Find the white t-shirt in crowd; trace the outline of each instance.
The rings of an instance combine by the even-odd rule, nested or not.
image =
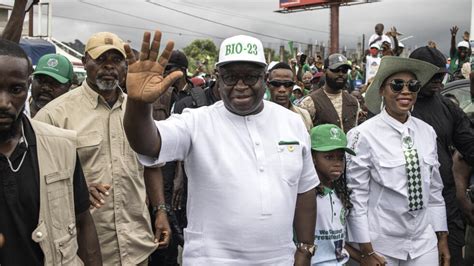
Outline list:
[[[368,83],[369,79],[373,78],[376,74],[380,65],[381,59],[381,57],[373,57],[369,55],[367,56],[366,57],[366,84]]]
[[[344,249],[345,241],[346,211],[336,194],[335,191],[325,187],[323,195],[317,195],[317,221],[315,229],[315,243],[318,247],[311,261],[311,266],[343,266],[349,259],[349,253]]]
[[[306,192],[318,185],[319,181],[312,160],[309,134],[300,116],[283,107],[271,102],[265,101],[263,110],[258,114],[246,116],[239,116],[228,111],[221,100],[213,105],[194,109],[185,109],[182,115],[172,115],[169,119],[156,122],[162,141],[159,158],[140,156],[141,163],[148,165],[177,160],[183,161],[188,179],[188,189],[187,212],[188,224],[184,231],[185,244],[183,254],[183,265],[293,265],[295,248],[293,241],[293,223],[297,194]]]
[[[380,48],[384,42],[386,41],[390,43],[391,47],[392,46],[392,42],[389,36],[382,34],[382,36],[380,36],[374,33],[369,39],[368,46],[369,49],[370,47],[372,42],[378,38],[381,37],[381,39],[375,42]]]

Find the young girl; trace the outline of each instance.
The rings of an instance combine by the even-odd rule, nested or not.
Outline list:
[[[356,155],[353,151],[347,147],[347,140],[343,131],[337,126],[330,124],[324,124],[313,128],[311,131],[311,144],[313,161],[321,183],[316,189],[317,197],[317,221],[315,231],[315,244],[317,248],[315,255],[312,259],[312,265],[325,266],[332,266],[343,265],[349,260],[350,254],[355,256],[355,250],[345,244],[345,226],[347,213],[352,206],[350,202],[344,174],[345,164],[345,153]]]

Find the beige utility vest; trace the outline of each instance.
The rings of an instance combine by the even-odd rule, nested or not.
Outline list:
[[[37,155],[39,168],[40,206],[38,226],[32,233],[32,240],[39,244],[44,254],[44,265],[84,265],[77,255],[78,247],[74,206],[73,183],[73,178],[76,161],[76,132],[57,128],[47,124],[30,119],[31,124],[36,136],[37,148]]]

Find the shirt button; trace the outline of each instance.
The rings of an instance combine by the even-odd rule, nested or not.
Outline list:
[[[42,232],[37,232],[36,235],[37,238],[42,238],[43,234]]]
[[[246,117],[246,120],[249,121],[250,121],[250,117]]]
[[[260,172],[263,172],[265,170],[263,169],[265,168],[261,167],[259,169]]]
[[[255,142],[255,145],[258,146],[260,145],[260,142],[256,141],[258,142]]]

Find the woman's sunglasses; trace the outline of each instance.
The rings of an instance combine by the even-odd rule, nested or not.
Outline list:
[[[393,79],[393,80],[388,83],[388,84],[393,92],[395,93],[399,93],[403,90],[404,86],[407,86],[408,90],[413,93],[416,93],[421,89],[421,85],[419,81],[417,80],[412,80],[405,82],[405,80],[401,79]]]

